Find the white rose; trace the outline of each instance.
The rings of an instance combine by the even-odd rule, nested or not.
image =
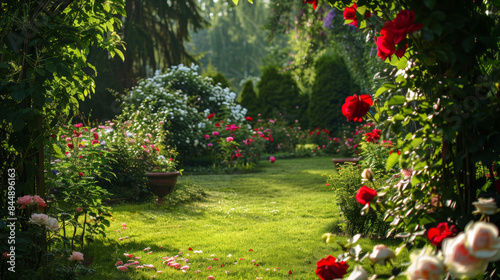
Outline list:
[[[33,213],[29,221],[29,223],[37,224],[41,226],[47,226],[49,222],[49,218],[47,215],[43,214]]]
[[[465,246],[465,242],[466,238],[465,233],[461,233],[453,238],[447,238],[443,240],[442,247],[442,251],[444,255],[444,262],[447,267],[452,274],[456,277],[461,278],[466,278],[464,277],[472,278],[483,272],[486,268],[488,264],[488,261],[484,259],[479,259],[475,257],[469,252]]]
[[[347,279],[348,280],[367,280],[369,275],[368,274],[360,265],[356,265],[356,266],[352,272]]]
[[[478,214],[493,215],[499,212],[496,202],[493,198],[478,198],[478,201],[471,203],[476,206],[476,210],[472,213]]]
[[[54,217],[49,217],[47,228],[52,231],[55,231],[59,230],[59,225],[57,219],[53,218]]]
[[[499,230],[494,224],[480,221],[467,225],[465,231],[466,241],[465,241],[467,250],[474,256],[481,259],[490,259],[495,256],[499,252],[500,246],[500,240],[498,237]]]
[[[441,260],[439,260],[436,256],[428,255],[420,255],[412,261],[412,264],[407,268],[406,274],[409,280],[439,280],[443,279],[442,275],[446,272],[443,264]]]
[[[385,265],[385,264],[389,259],[394,258],[395,258],[395,253],[389,248],[385,245],[381,244],[374,246],[372,253],[369,256],[370,261],[375,264],[376,263],[380,264],[381,265]]]

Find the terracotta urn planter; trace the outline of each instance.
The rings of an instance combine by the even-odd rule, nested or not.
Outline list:
[[[148,179],[148,183],[150,191],[154,194],[158,196],[157,204],[162,206],[163,202],[163,197],[172,193],[174,189],[177,182],[177,178],[181,172],[177,171],[175,172],[160,172],[156,173],[152,172],[147,172],[146,175]]]

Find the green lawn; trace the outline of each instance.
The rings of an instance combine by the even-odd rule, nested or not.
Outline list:
[[[205,200],[177,206],[173,208],[159,207],[151,204],[113,206],[113,221],[107,232],[107,238],[100,239],[91,246],[87,253],[94,256],[92,267],[98,272],[83,279],[150,279],[153,275],[158,279],[206,279],[211,274],[217,279],[286,279],[320,279],[315,275],[316,261],[331,254],[336,257],[341,252],[339,246],[325,244],[321,239],[322,234],[330,231],[339,214],[332,204],[333,199],[330,187],[325,186],[324,173],[331,172],[333,165],[330,158],[308,158],[300,159],[277,160],[274,164],[261,162],[262,171],[248,174],[183,176],[180,181],[190,180],[207,190],[209,195]],[[113,264],[119,261],[126,261],[125,253],[133,254],[141,264],[153,264],[155,269],[136,269],[131,266],[127,272],[118,271]],[[172,257],[179,254],[177,261],[182,266],[189,264],[190,269],[185,272],[163,264],[163,257]],[[374,243],[367,239],[360,242],[365,252],[370,250]],[[151,254],[144,251],[145,247],[150,247]],[[126,229],[122,229],[122,223],[126,223]],[[337,237],[344,241],[348,237]],[[120,237],[130,237],[121,241]],[[203,253],[195,254],[200,249]]]

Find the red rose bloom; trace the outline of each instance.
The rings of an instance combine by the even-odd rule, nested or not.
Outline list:
[[[84,175],[83,171],[82,173],[81,171],[78,175],[81,177],[85,176]]]
[[[67,144],[68,148],[73,149],[74,147],[75,146],[71,143],[69,143]]]
[[[363,134],[367,137],[366,141],[368,142],[372,142],[376,144],[377,144],[377,142],[380,138],[380,136],[381,130],[375,129],[371,132],[367,132],[369,133]]]
[[[238,158],[242,156],[242,154],[240,153],[236,153],[236,157],[238,157]]]
[[[448,223],[444,222],[439,224],[438,225],[438,226],[434,228],[430,228],[427,232],[427,237],[435,247],[441,248],[442,241],[446,238],[451,237],[457,235],[458,231],[454,225],[449,226]]]
[[[374,103],[370,95],[357,95],[355,94],[346,98],[345,102],[342,107],[342,111],[343,115],[347,118],[347,121],[357,121],[361,122],[363,118],[369,110],[370,106]]]
[[[307,0],[303,3],[308,3],[313,5],[313,9],[315,10],[316,9],[318,4],[318,0]]]
[[[392,34],[395,44],[398,44],[403,41],[406,37],[408,33],[411,33],[423,28],[423,24],[419,23],[420,24],[414,24],[415,15],[413,10],[401,10],[397,15],[395,19],[384,24],[382,29]]]
[[[356,16],[356,12],[357,6],[358,5],[354,4],[350,7],[346,7],[343,14],[345,20],[351,20],[353,21],[348,24],[353,25],[356,27],[358,26],[358,21]]]
[[[340,262],[336,262],[336,258],[330,255],[326,258],[323,258],[317,262],[317,266],[316,273],[320,278],[322,280],[326,280],[341,279],[346,273],[348,266],[345,261]]]
[[[97,140],[99,139],[99,135],[96,133],[93,134],[93,135],[96,141]]]
[[[215,126],[217,127],[221,127],[220,123],[216,123]]]
[[[247,120],[245,121],[253,121],[253,118],[249,116],[248,115],[245,119]]]
[[[215,116],[215,113],[213,113],[209,115],[208,114],[207,119],[209,119],[209,120]]]
[[[377,194],[376,190],[371,189],[366,186],[362,186],[358,191],[356,195],[356,200],[360,203],[364,205],[365,205],[371,202],[377,195]]]
[[[401,44],[406,38],[408,33],[414,32],[422,28],[424,24],[414,24],[414,11],[404,10],[399,12],[394,20],[385,23],[380,32],[382,36],[375,39],[379,57],[385,61],[388,57],[390,59],[393,54],[400,58],[404,55],[408,45],[406,44]]]

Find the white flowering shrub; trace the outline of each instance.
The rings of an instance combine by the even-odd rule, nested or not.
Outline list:
[[[124,104],[125,108],[147,101],[148,110],[153,114],[158,114],[164,116],[165,128],[169,133],[165,144],[177,147],[181,159],[192,157],[203,153],[207,147],[199,141],[207,128],[207,118],[210,114],[214,113],[232,122],[244,122],[247,110],[240,105],[236,103],[236,93],[232,92],[227,88],[211,85],[211,78],[203,77],[197,73],[198,66],[194,65],[188,67],[182,65],[170,67],[166,73],[156,72],[153,78],[141,80],[137,86],[131,89],[124,98]]]

